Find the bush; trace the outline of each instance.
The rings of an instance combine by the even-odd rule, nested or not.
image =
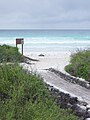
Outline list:
[[[76,77],[80,77],[85,79],[89,81],[90,81],[90,50],[86,50],[82,51],[79,51],[71,56],[71,59],[70,64],[65,67],[65,70],[72,75]]]
[[[73,115],[70,110],[60,109],[54,102],[52,97],[46,88],[43,82],[38,78],[34,75],[30,74],[27,74],[27,70],[26,72],[20,67],[16,64],[11,65],[7,65],[3,64],[5,65],[0,65],[0,120],[78,120],[78,118]]]
[[[18,48],[7,45],[0,45],[0,62],[15,62],[19,61],[19,62],[24,60],[24,57],[18,52]]]

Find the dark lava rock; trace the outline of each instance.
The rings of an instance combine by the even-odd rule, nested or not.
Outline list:
[[[43,57],[46,55],[43,54],[39,54],[41,55],[37,55]]]
[[[77,97],[71,97],[69,102],[71,103],[69,104],[77,104],[78,100]]]

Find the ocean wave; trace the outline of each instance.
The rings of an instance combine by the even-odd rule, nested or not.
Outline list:
[[[79,38],[81,39],[74,39],[74,37],[66,37],[68,38],[64,37],[26,37],[24,40],[24,50],[35,52],[36,50],[36,52],[39,51],[70,51],[78,49],[82,49],[89,48],[90,44],[90,39],[88,39],[88,36],[86,40]],[[6,44],[14,46],[16,46],[16,37],[10,37],[12,38],[8,37],[8,38],[6,37],[4,38],[0,38],[0,44],[3,45],[1,44]],[[19,50],[21,50],[21,45],[18,45]]]

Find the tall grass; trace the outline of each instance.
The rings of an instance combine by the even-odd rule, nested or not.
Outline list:
[[[84,51],[79,51],[71,56],[70,64],[65,67],[65,70],[69,73],[74,76],[83,78],[87,80],[88,81],[90,81],[90,50],[82,50]]]
[[[78,118],[72,114],[70,110],[60,109],[54,102],[52,97],[46,88],[44,84],[41,80],[34,75],[30,74],[29,74],[22,69],[22,68],[18,66],[18,64],[9,65],[3,64],[4,65],[0,65],[0,120],[78,120]]]

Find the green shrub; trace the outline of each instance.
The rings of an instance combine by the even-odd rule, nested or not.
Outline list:
[[[23,57],[18,51],[18,48],[7,45],[0,45],[0,62],[12,62],[23,61],[24,58]]]
[[[43,82],[38,78],[34,75],[30,74],[28,74],[20,67],[16,64],[10,65],[6,65],[4,64],[0,66],[0,120],[78,120],[78,118],[72,114],[71,115],[71,110],[60,109],[54,102],[52,97],[46,88]]]
[[[90,50],[85,50],[83,51],[79,51],[71,56],[71,59],[70,64],[65,67],[65,70],[69,73],[74,76],[83,78],[89,81],[90,81]]]

